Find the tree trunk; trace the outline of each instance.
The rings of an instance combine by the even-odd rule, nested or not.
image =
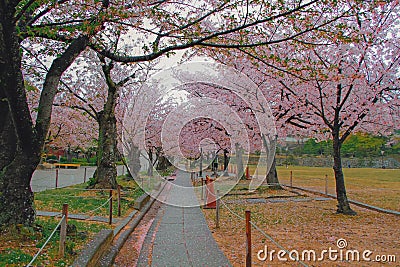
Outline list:
[[[35,219],[35,211],[33,205],[34,196],[30,184],[30,178],[39,162],[40,157],[36,157],[36,162],[32,157],[28,157],[20,152],[18,152],[12,163],[5,168],[0,176],[1,191],[0,196],[0,225],[14,225],[19,224],[30,225],[34,223]]]
[[[338,205],[337,213],[340,213],[348,215],[356,215],[356,212],[351,209],[348,201],[345,187],[344,176],[342,168],[341,151],[341,145],[342,145],[340,141],[339,130],[333,131],[333,150],[334,164],[333,168],[335,176],[336,186],[336,190]]]
[[[139,174],[141,168],[140,159],[140,151],[138,147],[134,145],[131,145],[129,152],[128,163],[129,168],[132,178],[135,179],[139,178],[140,175]]]
[[[228,169],[229,161],[228,150],[225,149],[224,152],[224,172],[223,176],[229,176]]]
[[[7,102],[1,100],[0,105],[0,112],[4,115],[5,121],[0,126],[0,164],[2,172],[0,175],[0,226],[18,224],[31,225],[35,219],[35,211],[33,207],[33,193],[30,186],[30,179],[38,163],[35,162],[35,157],[28,157],[23,155],[22,151],[17,151],[17,140],[15,130],[8,107]],[[39,155],[36,160],[40,159]]]
[[[278,190],[279,189],[283,189],[280,184],[278,178],[278,176],[276,168],[276,159],[275,156],[271,167],[266,177],[267,184],[268,184],[270,189],[274,189]]]
[[[113,110],[104,110],[101,112],[99,112],[99,134],[97,154],[97,169],[95,175],[95,188],[117,188],[117,183],[116,178],[117,176],[116,159],[117,137],[116,120]]]
[[[237,177],[241,179],[244,178],[244,170],[242,154],[243,154],[243,150],[238,143],[235,144],[236,156],[237,174],[238,175]]]
[[[66,152],[65,154],[67,163],[71,163],[72,161],[73,156],[71,152],[71,148],[69,144],[67,150],[66,148]]]
[[[97,168],[94,187],[99,188],[117,188],[117,183],[116,179],[117,175],[116,160],[118,155],[117,142],[117,127],[116,123],[115,110],[119,93],[118,91],[119,85],[114,82],[111,76],[111,71],[114,67],[113,62],[107,64],[105,58],[99,55],[98,56],[102,66],[102,70],[104,74],[106,83],[108,88],[108,92],[107,99],[102,111],[98,112],[97,116],[97,120],[99,124],[99,134],[97,156]]]
[[[267,157],[273,156],[273,161],[271,167],[266,175],[266,180],[268,185],[269,184],[271,189],[283,189],[280,185],[276,168],[276,157],[275,152],[273,153],[271,149],[271,145],[274,149],[276,146],[277,139],[276,135],[274,139],[269,138],[269,135],[268,138],[269,142],[267,142],[267,138],[263,133],[262,138],[262,139],[266,152]]]
[[[11,114],[10,114],[8,105],[6,101],[0,101],[0,112],[5,120],[2,119],[0,125],[0,168],[2,169],[11,163],[13,158],[15,157],[17,140],[14,126],[12,122]],[[2,89],[0,92],[0,99],[4,99],[5,97]]]
[[[147,171],[147,175],[151,177],[153,176],[153,154],[152,149],[149,149],[148,154],[149,162]]]
[[[169,166],[173,165],[169,162],[168,158],[163,155],[159,155],[161,156],[158,156],[157,170],[166,170]]]
[[[20,46],[13,16],[13,6],[0,10],[0,18],[1,22],[0,31],[0,100],[0,112],[2,112],[0,118],[0,142],[1,146],[0,159],[0,227],[18,224],[31,225],[35,219],[35,212],[33,206],[33,195],[30,185],[30,181],[33,173],[40,160],[40,152],[45,136],[43,136],[42,140],[38,140],[32,121],[27,103],[25,90],[21,68],[21,61]]]
[[[4,1],[0,10],[0,18],[1,22],[0,29],[0,110],[1,114],[0,119],[0,142],[1,146],[0,153],[0,227],[16,224],[20,224],[29,225],[33,223],[35,218],[35,212],[33,208],[33,194],[30,187],[30,179],[36,166],[40,160],[40,153],[35,155],[36,146],[32,146],[34,139],[34,134],[32,121],[27,103],[21,67],[20,43],[18,38],[13,15],[14,8],[8,1],[6,6]],[[29,156],[36,156],[30,160]]]
[[[0,111],[4,116],[4,120],[0,125],[0,166],[1,170],[0,179],[0,226],[7,225],[13,225],[18,224],[31,225],[35,219],[35,211],[33,207],[33,193],[30,186],[30,179],[37,165],[40,158],[33,155],[29,156],[24,156],[23,151],[17,148],[17,138],[14,126],[8,105],[6,101],[0,101]],[[3,90],[0,90],[1,98],[4,99]]]
[[[84,35],[70,41],[68,47],[52,63],[46,75],[37,109],[36,124],[34,125],[28,105],[21,66],[21,49],[19,36],[15,19],[16,6],[20,1],[3,1],[0,11],[0,78],[1,102],[7,103],[9,112],[8,116],[1,116],[0,124],[5,126],[11,134],[15,134],[15,138],[4,138],[2,128],[0,144],[5,144],[6,149],[16,150],[16,154],[10,154],[8,162],[2,160],[0,155],[1,164],[0,169],[0,226],[15,224],[31,225],[34,221],[35,215],[33,205],[33,194],[30,188],[31,177],[41,158],[41,153],[49,128],[52,110],[52,105],[57,92],[60,79],[64,72],[88,45],[90,37]]]

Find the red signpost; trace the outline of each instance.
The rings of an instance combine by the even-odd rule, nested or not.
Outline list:
[[[206,179],[206,203],[205,208],[215,209],[216,207],[216,198],[214,188],[214,182],[213,184],[214,179],[211,179],[207,174]]]

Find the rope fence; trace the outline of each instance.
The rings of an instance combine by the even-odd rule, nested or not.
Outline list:
[[[92,210],[88,212],[85,213],[89,214],[90,217],[89,217],[84,220],[87,220],[93,217],[95,212],[98,210],[99,210],[111,201],[112,197],[109,197],[103,204]]]
[[[240,220],[248,222],[251,226],[264,236],[280,249],[284,251],[288,254],[291,253],[286,249],[271,236],[264,231],[252,221],[250,219],[250,212],[246,210],[246,218],[241,216],[230,208],[222,199],[222,197],[219,197],[219,189],[216,194],[211,192],[206,185],[206,194],[209,194],[215,197],[217,203],[216,208],[216,228],[219,228],[220,209],[221,205],[225,207],[229,212]],[[251,266],[251,248],[250,250],[251,244],[251,230],[248,225],[246,228],[247,243],[246,244],[247,251],[246,260],[246,266]],[[309,266],[298,258],[294,258],[296,262],[305,267]],[[207,201],[207,197],[205,197],[204,200]]]
[[[395,203],[389,203],[384,206],[378,201],[371,199],[372,195],[390,194],[390,198],[397,198],[400,192],[396,187],[394,187],[389,183],[379,184],[379,187],[372,187],[367,184],[360,178],[354,179],[346,179],[345,183],[346,183],[347,194],[349,199],[382,209],[395,210],[393,211],[398,212],[398,205]],[[305,177],[304,173],[300,172],[296,173],[295,171],[290,170],[287,175],[283,175],[279,177],[280,183],[275,185],[278,185],[288,187],[297,187],[301,189],[317,191],[318,193],[328,195],[336,195],[336,183],[334,174],[330,172],[314,174],[310,177]],[[256,171],[252,177],[259,177],[257,171]],[[274,184],[264,184],[263,182],[262,186],[270,186]],[[234,166],[229,169],[235,172]]]
[[[271,236],[264,231],[252,221],[250,220],[249,222],[254,229],[255,229],[269,240],[280,249],[284,251],[288,254],[290,254],[290,252],[286,249]],[[246,219],[238,214],[228,207],[228,205],[221,199],[220,198],[220,203],[233,215],[242,221],[245,221]],[[309,266],[298,258],[294,259],[301,265],[307,267]]]
[[[73,198],[90,198],[95,199],[98,197],[94,196],[80,196],[68,195],[52,194],[42,194],[44,193],[40,194],[40,196],[54,197],[58,197]]]
[[[204,208],[212,208],[208,205],[210,201],[209,195],[213,196],[216,202],[215,227],[217,230],[219,227],[220,212],[219,210],[222,205],[231,214],[236,218],[241,221],[246,221],[246,266],[251,266],[251,249],[254,245],[251,245],[251,228],[253,228],[275,246],[288,255],[290,255],[290,258],[302,266],[308,266],[304,261],[304,255],[301,259],[298,254],[294,255],[264,230],[257,225],[256,223],[249,219],[250,217],[250,211],[246,211],[245,217],[240,215],[228,206],[226,201],[223,201],[219,193],[219,190],[216,191],[216,194],[211,191],[206,184],[205,190],[202,189],[201,200],[204,200]],[[321,193],[327,195],[331,194],[335,192],[335,180],[331,175],[325,174],[320,177],[298,178],[294,181],[294,176],[292,171],[290,171],[290,177],[286,177],[285,183],[276,183],[262,184],[262,186],[284,186],[289,187],[298,186],[317,190]],[[353,186],[357,185],[357,189],[367,189],[371,191],[370,187],[359,185],[356,181],[347,182],[347,185]],[[387,188],[375,188],[376,191],[383,190],[381,191],[394,190]],[[235,174],[237,173],[237,169],[233,167],[228,168]],[[245,169],[246,177],[248,176],[248,169]],[[195,178],[194,173],[191,177],[193,182]]]
[[[60,226],[61,226],[60,233],[60,239],[59,254],[60,256],[64,256],[65,246],[66,228],[68,212],[68,205],[64,204],[63,209],[63,213],[64,213],[61,218],[56,227],[55,227],[50,235],[42,246],[39,250],[34,256],[27,266],[28,267],[32,266],[33,263],[38,257],[54,235],[57,231]]]
[[[47,239],[36,254],[34,256],[27,266],[28,267],[32,266],[33,262],[37,259],[43,250],[52,238],[57,231],[60,226],[60,231],[59,254],[60,257],[63,257],[65,253],[65,246],[67,226],[68,212],[68,204],[63,204],[63,209],[62,213],[57,214],[55,217],[62,216],[60,220]],[[112,190],[110,190],[110,197],[103,203],[99,206],[92,210],[88,212],[89,216],[83,220],[87,220],[93,217],[93,215],[96,211],[100,209],[109,203],[110,204],[109,213],[109,224],[112,224]],[[120,205],[117,206],[120,208]],[[119,211],[119,215],[120,217],[120,213]]]
[[[110,226],[112,224],[113,210],[113,196],[116,197],[116,212],[117,216],[121,216],[122,210],[122,205],[121,207],[122,199],[122,194],[128,194],[134,195],[137,189],[131,190],[121,190],[120,184],[117,189],[79,189],[82,191],[99,191],[104,193],[109,192],[109,197],[97,207],[89,211],[81,211],[83,212],[77,215],[80,220],[89,220],[93,218],[97,212],[103,208],[109,203],[109,208],[108,212],[109,222]],[[94,200],[99,200],[97,196],[90,196],[82,195],[84,196],[74,195],[70,195],[38,193],[37,197],[39,200],[41,196],[46,197],[65,199],[67,201],[69,199],[74,200],[72,199],[83,200],[87,199]],[[73,190],[73,188],[67,188]]]

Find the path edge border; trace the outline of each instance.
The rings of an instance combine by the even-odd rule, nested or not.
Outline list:
[[[150,208],[164,188],[168,181],[165,181],[155,193],[150,196],[150,200],[139,210],[134,210],[117,225],[114,230],[108,230],[109,234],[105,235],[101,231],[95,235],[92,239],[81,251],[71,266],[112,266],[118,252],[122,247],[130,235]],[[97,245],[98,250],[89,249],[94,241]],[[122,232],[118,238],[113,240],[126,226],[130,227],[126,231]],[[98,258],[98,251],[101,250],[105,252]],[[85,263],[80,260],[83,256],[85,259]],[[110,234],[111,236],[111,242],[110,239]]]

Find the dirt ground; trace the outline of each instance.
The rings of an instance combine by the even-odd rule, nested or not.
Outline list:
[[[400,237],[399,216],[384,214],[353,206],[351,207],[357,212],[357,216],[348,216],[336,214],[336,200],[314,200],[318,197],[310,194],[308,200],[296,201],[290,199],[280,202],[270,202],[253,204],[236,202],[227,197],[221,206],[220,217],[220,228],[215,230],[215,210],[204,210],[210,228],[214,237],[222,250],[234,266],[244,266],[245,262],[246,243],[245,238],[245,221],[237,216],[244,217],[246,209],[251,211],[251,221],[257,225],[264,233],[268,235],[294,256],[298,251],[300,259],[304,256],[304,263],[309,266],[400,266]],[[285,261],[278,260],[278,251],[282,249],[272,242],[269,238],[252,226],[252,260],[253,266],[302,266],[289,258],[288,253],[280,255]],[[309,261],[307,252],[311,250],[315,252],[316,259],[311,255]],[[392,256],[396,257],[396,262],[377,262],[383,259],[394,260]],[[268,252],[265,260],[265,247]],[[361,260],[357,261],[357,253]],[[337,242],[342,239],[340,243],[340,248]],[[365,251],[365,260],[362,258]],[[327,254],[331,249],[331,255]],[[343,247],[346,242],[347,246]]]

